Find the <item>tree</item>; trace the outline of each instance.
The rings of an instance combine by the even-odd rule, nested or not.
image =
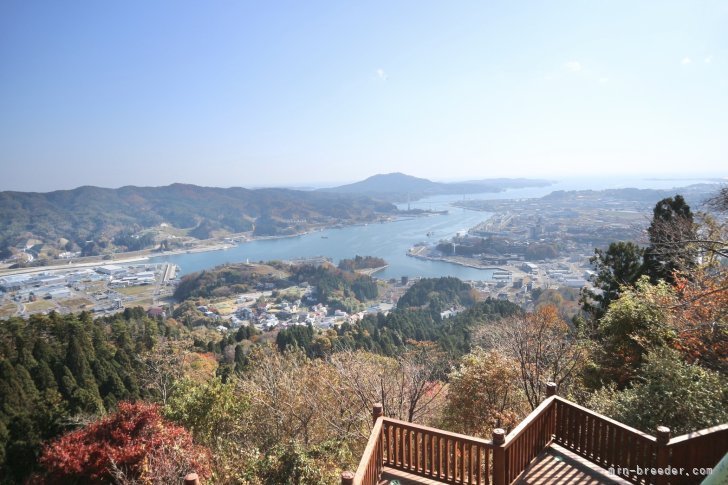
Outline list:
[[[45,483],[90,483],[139,480],[148,483],[162,484],[178,482],[185,474],[193,471],[204,478],[210,477],[210,456],[208,450],[193,443],[191,435],[183,428],[169,423],[160,416],[158,406],[144,403],[121,403],[117,412],[78,430],[65,435],[46,446],[39,461],[45,470],[43,477]]]
[[[528,404],[518,383],[519,375],[517,362],[495,351],[487,351],[478,348],[461,359],[459,367],[450,374],[446,405],[444,411],[444,425],[453,431],[466,434],[487,437],[493,429],[499,427],[509,429],[516,425],[528,412]]]
[[[320,415],[319,401],[326,401],[327,389],[324,383],[329,376],[325,363],[319,359],[311,360],[298,348],[282,354],[269,347],[255,349],[250,359],[251,364],[244,376],[244,388],[250,397],[254,413],[260,417],[261,435],[261,447],[267,448],[278,442],[299,441],[308,446],[325,440],[328,436],[326,431],[327,425]]]
[[[256,418],[252,413],[250,397],[241,385],[240,380],[232,379],[228,382],[223,382],[219,377],[208,382],[197,383],[187,379],[177,381],[163,412],[165,417],[189,430],[196,442],[209,448],[212,452],[213,472],[213,483],[234,483],[245,482],[244,476],[255,461],[254,456],[256,452],[255,426]]]
[[[723,186],[716,194],[707,201],[708,206],[714,210],[718,212],[728,212],[728,186]]]
[[[188,351],[189,346],[189,342],[174,343],[167,339],[160,339],[152,350],[145,355],[143,359],[145,368],[141,376],[142,385],[145,389],[149,390],[158,398],[162,405],[166,405],[169,396],[172,391],[174,384],[184,376],[184,365],[185,355]]]
[[[586,354],[586,345],[570,328],[566,322],[559,317],[557,310],[554,306],[546,305],[531,313],[509,317],[492,324],[481,327],[476,334],[476,340],[480,341],[486,349],[491,349],[498,352],[517,364],[520,385],[531,409],[535,409],[545,397],[547,382],[555,382],[563,395],[575,379],[578,370]]]
[[[352,401],[357,416],[365,416],[370,413],[372,404],[376,402],[382,403],[383,411],[386,416],[406,421],[430,424],[434,422],[434,417],[440,407],[443,388],[441,380],[449,366],[445,354],[437,349],[436,345],[429,342],[423,343],[410,342],[410,349],[395,358],[384,357],[361,351],[342,351],[331,356],[330,361],[338,377],[337,395]]]
[[[728,382],[725,376],[703,368],[698,365],[685,363],[677,352],[666,347],[652,351],[647,357],[638,378],[632,386],[620,392],[613,386],[609,386],[595,393],[590,400],[589,407],[624,423],[653,434],[658,425],[668,425],[675,435],[698,430],[728,421]]]
[[[706,267],[699,267],[689,278],[679,275],[676,280],[677,302],[671,306],[676,333],[675,347],[682,352],[689,362],[698,362],[705,367],[728,374],[728,268],[717,265]]]
[[[634,287],[624,287],[621,296],[611,304],[603,318],[598,323],[597,338],[598,344],[595,348],[597,367],[596,380],[605,379],[616,383],[621,388],[625,387],[634,377],[643,362],[644,355],[653,349],[667,345],[673,342],[676,336],[672,320],[670,309],[674,302],[674,290],[662,280],[655,285],[651,284],[647,276],[643,276]]]
[[[655,283],[661,279],[671,284],[675,281],[675,272],[680,271],[689,271],[694,268],[697,262],[697,254],[694,244],[697,238],[693,215],[689,206],[681,195],[660,200],[653,209],[653,218],[648,230],[650,245],[645,252],[644,259],[644,273],[650,276],[651,281]]]
[[[632,242],[612,242],[607,250],[595,249],[595,255],[589,260],[597,272],[593,283],[596,290],[585,290],[582,296],[583,309],[597,319],[604,315],[611,302],[619,297],[621,289],[626,285],[631,285],[640,277],[642,269],[644,250]]]

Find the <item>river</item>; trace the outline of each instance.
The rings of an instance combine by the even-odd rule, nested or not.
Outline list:
[[[493,270],[482,270],[439,261],[420,260],[406,255],[408,249],[420,241],[434,243],[441,239],[450,238],[458,232],[474,226],[490,217],[489,213],[468,210],[452,207],[450,203],[465,198],[461,196],[438,196],[410,203],[412,208],[450,211],[445,215],[433,215],[390,222],[331,229],[294,237],[253,241],[239,244],[226,250],[171,255],[152,258],[152,262],[169,262],[179,265],[182,275],[227,263],[250,261],[290,260],[300,258],[323,256],[331,258],[337,263],[339,259],[370,255],[384,258],[390,266],[375,275],[382,278],[454,276],[464,280],[491,280]],[[583,179],[567,179],[546,187],[515,189],[493,194],[475,194],[464,197],[470,199],[530,198],[543,196],[555,190],[596,189],[629,187],[648,188],[671,188],[699,182],[696,180],[662,180],[611,178],[602,178],[597,180]],[[406,208],[408,204],[402,204],[399,208]]]

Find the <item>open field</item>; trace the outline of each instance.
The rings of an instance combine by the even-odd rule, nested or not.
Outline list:
[[[38,300],[34,302],[30,302],[26,304],[26,310],[28,313],[37,312],[49,311],[57,308],[55,302],[51,300]]]
[[[115,289],[116,292],[124,295],[134,297],[138,297],[143,295],[147,295],[151,296],[154,290],[154,285],[140,285],[138,286],[124,287]]]
[[[93,306],[93,302],[89,299],[83,298],[72,298],[61,301],[58,303],[72,312],[77,312],[85,309],[90,306]]]
[[[5,318],[10,317],[16,314],[17,310],[17,306],[13,303],[9,302],[4,304],[0,305],[0,318]]]

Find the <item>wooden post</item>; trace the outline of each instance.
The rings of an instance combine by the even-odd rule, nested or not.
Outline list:
[[[184,485],[200,485],[200,481],[197,473],[190,473],[185,476],[184,481]]]
[[[354,481],[354,473],[349,471],[346,471],[341,474],[341,485],[353,485]]]
[[[548,439],[547,443],[550,443],[553,439],[557,428],[557,424],[556,403],[552,402],[550,406],[552,408],[549,410],[548,421],[548,428],[546,431],[548,434],[547,440]],[[555,396],[557,391],[557,384],[549,380],[546,385],[546,396],[544,400],[549,398]]]
[[[373,418],[373,424],[376,424],[377,419],[381,416],[383,415],[383,407],[381,403],[375,403],[373,406],[372,416]]]
[[[671,432],[670,428],[663,426],[658,426],[656,430],[657,445],[656,460],[656,467],[663,470],[663,473],[654,477],[656,485],[660,485],[668,483],[669,476],[664,473],[664,471],[668,468],[670,464],[668,443],[669,443],[671,436]]]
[[[556,383],[552,382],[548,382],[546,385],[546,398],[556,395],[557,387]]]
[[[505,430],[501,428],[497,428],[492,431],[492,441],[494,446],[493,451],[493,485],[506,485],[505,466]]]

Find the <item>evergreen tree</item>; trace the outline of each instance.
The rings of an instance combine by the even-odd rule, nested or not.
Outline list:
[[[674,277],[676,271],[681,270],[687,274],[695,267],[697,260],[697,252],[691,247],[696,238],[696,231],[692,213],[689,206],[680,194],[674,197],[666,198],[658,202],[653,211],[653,218],[648,230],[650,245],[645,252],[644,273],[648,275],[654,284],[661,279],[671,284],[675,281]]]
[[[633,285],[643,272],[643,260],[644,250],[632,242],[612,242],[606,250],[595,249],[595,255],[590,260],[596,272],[596,276],[593,282],[596,290],[584,290],[582,297],[582,303],[584,310],[591,314],[595,319],[601,318],[604,314],[612,301],[618,299],[622,287],[626,285]]]

